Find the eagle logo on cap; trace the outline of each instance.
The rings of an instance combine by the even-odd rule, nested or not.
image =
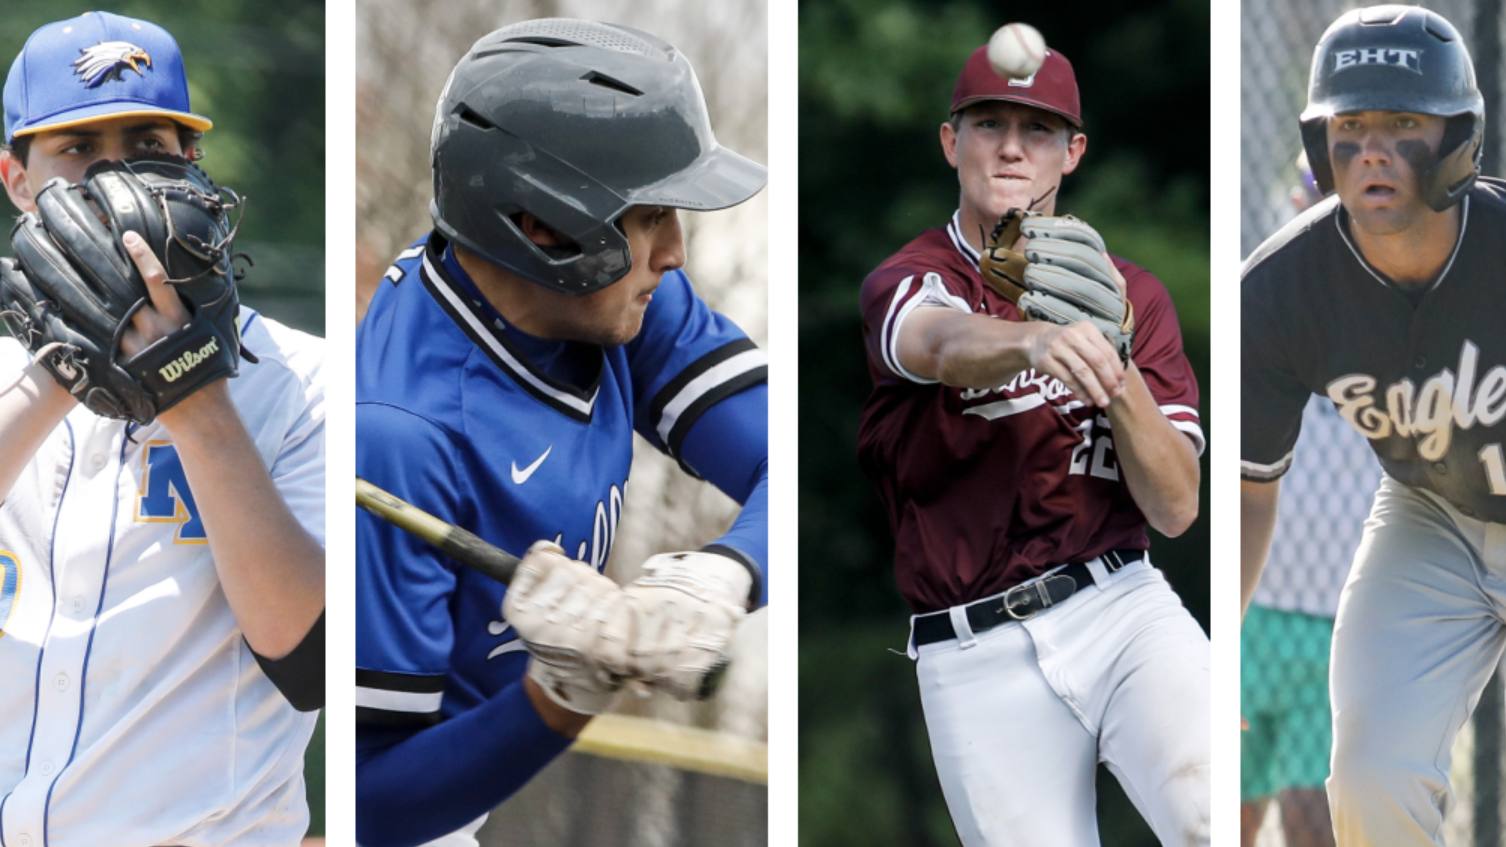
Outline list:
[[[152,65],[151,58],[145,50],[125,41],[108,41],[80,50],[81,58],[72,63],[75,74],[80,76],[82,84],[91,89],[109,80],[123,81],[123,71],[129,69],[143,76],[142,65],[148,68]]]

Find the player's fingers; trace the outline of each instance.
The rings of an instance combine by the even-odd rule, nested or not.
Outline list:
[[[1077,396],[1096,405],[1105,405],[1107,398],[1103,393],[1094,394],[1090,382],[1092,370],[1076,350],[1073,339],[1074,327],[1070,325],[1043,325],[1043,331],[1032,348],[1031,361],[1033,366],[1060,381]]]
[[[142,333],[134,327],[126,329],[123,333],[120,346],[123,353],[129,358],[144,349],[148,344],[144,339]]]
[[[128,230],[122,237],[122,242],[145,282],[150,304],[176,328],[186,324],[189,316],[177,292],[166,282],[167,275],[161,263],[138,234]]]
[[[1085,361],[1094,371],[1094,375],[1111,398],[1116,397],[1123,391],[1125,380],[1123,365],[1115,351],[1101,331],[1091,324],[1081,324],[1085,337],[1082,342],[1088,347],[1082,354]]]
[[[127,357],[132,356],[180,328],[187,320],[175,321],[166,317],[149,303],[140,309],[132,316],[130,326],[122,333],[121,350]]]
[[[1124,378],[1121,364],[1101,332],[1091,324],[1085,322],[1070,326],[1065,336],[1067,347],[1062,358],[1072,376],[1072,382],[1084,389],[1076,392],[1082,397],[1089,399],[1097,406],[1106,408],[1115,397],[1122,391]]]
[[[1070,348],[1063,350],[1052,367],[1047,370],[1062,381],[1077,396],[1099,407],[1107,407],[1111,401],[1109,394],[1098,378],[1093,367],[1074,350]]]

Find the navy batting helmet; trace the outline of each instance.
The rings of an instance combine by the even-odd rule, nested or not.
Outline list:
[[[566,19],[542,19],[507,26],[478,40],[454,68],[437,105],[431,143],[434,197],[429,210],[439,232],[494,264],[550,289],[578,296],[610,286],[630,270],[632,259],[627,240],[614,222],[631,205],[654,205],[699,210],[721,209],[741,203],[756,194],[766,182],[766,168],[716,144],[698,78],[682,53],[656,37],[627,27]],[[524,235],[514,218],[526,212],[574,243],[569,248],[540,248]]]
[[[1439,14],[1414,6],[1386,5],[1353,10],[1338,18],[1323,35],[1315,50],[1311,71],[1308,106],[1301,115],[1302,140],[1318,186],[1325,193],[1333,190],[1334,180],[1327,142],[1327,122],[1332,115],[1365,111],[1393,111],[1440,116],[1449,118],[1438,159],[1420,175],[1421,193],[1430,207],[1439,212],[1460,201],[1478,177],[1484,130],[1484,101],[1476,85],[1472,59],[1458,31]]]

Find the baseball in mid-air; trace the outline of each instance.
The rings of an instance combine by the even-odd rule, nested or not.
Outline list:
[[[1010,23],[998,29],[989,40],[987,48],[987,57],[991,67],[999,76],[1010,79],[1025,79],[1038,71],[1046,57],[1046,46],[1042,35],[1033,27],[1024,23]]]

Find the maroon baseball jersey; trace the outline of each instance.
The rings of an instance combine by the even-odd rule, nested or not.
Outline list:
[[[1120,475],[1107,413],[1080,400],[1061,381],[1029,368],[1002,386],[983,390],[948,387],[905,371],[895,352],[895,340],[905,318],[921,305],[946,307],[1007,320],[1020,320],[1014,306],[984,283],[978,271],[978,253],[960,235],[957,215],[946,228],[928,230],[874,270],[862,285],[863,329],[874,386],[859,427],[859,461],[884,500],[896,544],[895,570],[899,590],[918,614],[990,596],[1063,563],[1088,560],[1112,549],[1146,549],[1146,522]],[[1131,354],[1163,414],[1203,450],[1197,381],[1184,355],[1174,307],[1162,283],[1150,273],[1116,256],[1113,260],[1126,281],[1137,325]]]

